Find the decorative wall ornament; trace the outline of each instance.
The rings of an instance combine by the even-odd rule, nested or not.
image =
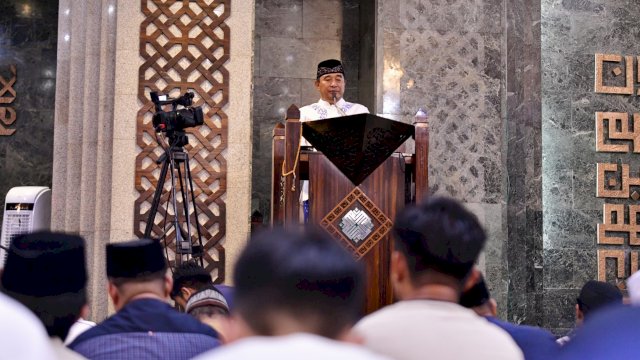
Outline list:
[[[140,27],[140,56],[145,60],[139,71],[138,100],[142,104],[137,117],[137,142],[139,153],[136,159],[136,190],[139,195],[135,203],[135,216],[134,231],[139,238],[143,235],[160,170],[156,162],[163,151],[157,142],[151,121],[154,108],[149,96],[150,90],[176,97],[187,91],[195,92],[194,105],[202,106],[204,114],[204,125],[187,129],[189,144],[184,147],[191,160],[191,172],[193,177],[198,219],[190,212],[192,224],[199,223],[205,250],[205,267],[211,272],[216,282],[225,281],[225,250],[223,244],[226,232],[225,217],[226,173],[227,169],[226,160],[223,153],[227,147],[228,118],[223,109],[228,102],[229,74],[225,66],[229,59],[230,29],[225,22],[230,14],[230,0],[198,0],[169,2],[160,0],[141,0],[141,8],[145,18]],[[169,202],[169,192],[164,191],[151,236],[158,237],[164,232],[164,223],[169,224],[175,216]],[[175,235],[173,230],[165,237],[170,259],[175,259]],[[168,190],[170,181],[166,181],[164,188]],[[196,234],[194,226],[191,233]]]
[[[631,201],[636,202],[640,199],[640,170],[630,170],[630,165],[612,159],[615,163],[597,163],[596,168],[597,177],[596,196],[607,199],[622,199],[615,203],[604,203],[603,208],[603,222],[597,225],[597,242],[598,280],[613,282],[623,290],[624,280],[638,269],[640,238],[640,205],[626,203]],[[596,152],[636,154],[640,153],[640,113],[635,113],[631,121],[627,112],[596,112],[595,130],[596,134]],[[634,95],[635,80],[633,63],[636,56],[624,56],[613,54],[595,54],[595,93],[625,95]],[[637,79],[640,83],[640,57],[637,57]]]
[[[633,122],[631,126],[630,125],[628,112],[596,112],[596,152],[611,152],[628,153],[626,152],[640,153],[640,113],[633,114]]]
[[[620,94],[633,95],[634,85],[633,56],[625,56],[625,61],[623,66],[622,61],[623,57],[621,55],[611,54],[595,54],[595,92],[597,93]],[[613,68],[612,72],[615,77],[624,75],[626,80],[624,86],[609,86],[604,84],[604,79],[605,63],[609,62],[617,63],[620,65]],[[622,71],[621,67],[622,67],[626,70]]]
[[[8,80],[1,76],[0,77],[0,136],[8,136],[13,134],[17,130],[7,128],[15,123],[16,117],[16,111],[11,105],[16,97],[16,92],[14,88],[14,85],[17,79],[17,72],[16,65],[10,65],[9,69],[11,76]]]
[[[640,234],[640,224],[638,223],[640,212],[640,205],[610,204],[604,204],[603,215],[603,224],[597,224],[597,243],[611,245],[625,245],[640,246],[640,239],[637,234]]]
[[[611,260],[615,261],[615,278],[613,279],[619,288],[624,289],[625,285],[624,281],[626,278],[625,267],[626,269],[625,250],[616,250],[598,249],[597,253],[598,269],[598,281],[608,281],[607,276],[607,260]],[[636,268],[637,270],[637,253],[635,253]],[[632,268],[632,274],[634,271]]]
[[[603,224],[597,224],[597,243],[599,247],[597,251],[598,271],[598,281],[604,281],[611,280],[611,275],[617,286],[623,289],[625,288],[624,281],[627,277],[627,263],[630,263],[629,275],[638,270],[638,263],[639,255],[637,246],[640,246],[640,205],[610,204],[605,203],[603,209]],[[615,275],[607,273],[607,261],[615,261]],[[615,248],[610,247],[615,244]]]
[[[597,163],[597,187],[596,196],[603,198],[632,198],[634,201],[640,199],[640,193],[637,192],[640,188],[632,191],[632,187],[640,187],[640,172],[636,171],[638,175],[637,177],[630,176],[630,166],[627,164],[605,163]]]

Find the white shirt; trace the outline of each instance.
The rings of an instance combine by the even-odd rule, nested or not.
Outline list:
[[[5,295],[0,292],[0,358],[5,359],[28,359],[41,360],[56,359],[55,353],[52,347],[47,333],[39,319],[29,310],[14,300]]]
[[[97,325],[96,323],[80,318],[71,326],[71,327],[66,338],[64,342],[65,345],[68,345],[76,339],[79,335]]]
[[[340,359],[353,360],[388,360],[388,358],[371,352],[363,347],[337,341],[311,334],[299,333],[285,336],[267,337],[250,337],[218,348],[200,355],[193,360],[261,359],[270,360],[297,360],[301,359],[308,360],[336,360]]]
[[[337,101],[335,105],[321,99],[317,102],[300,108],[300,122],[318,120],[365,113],[369,113],[369,110],[364,106],[360,104],[348,102],[341,98],[341,99]]]
[[[365,345],[374,351],[398,360],[447,359],[502,360],[523,359],[523,354],[509,334],[497,326],[490,323],[471,310],[451,302],[428,300],[409,300],[390,305],[363,318],[353,329],[365,339]]]
[[[347,102],[342,98],[334,105],[322,99],[315,103],[300,108],[300,121],[302,122],[318,120],[367,113],[369,113],[368,108],[360,104]],[[309,199],[309,185],[308,181],[302,181],[302,184],[300,196],[300,203]],[[310,145],[306,139],[302,138],[302,146],[308,146]]]

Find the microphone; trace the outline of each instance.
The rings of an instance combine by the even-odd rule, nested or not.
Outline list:
[[[341,116],[347,116],[347,115],[337,104],[337,94],[336,92],[332,92],[333,98],[333,104]]]

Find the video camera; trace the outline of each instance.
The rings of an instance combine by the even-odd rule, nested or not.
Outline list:
[[[153,115],[152,122],[156,132],[166,132],[171,137],[175,131],[180,132],[187,128],[204,124],[203,112],[201,106],[192,106],[194,94],[188,91],[183,95],[175,99],[168,98],[168,95],[160,95],[156,92],[150,92],[151,99],[155,105],[156,113]],[[164,111],[162,105],[172,105],[172,111]],[[178,105],[184,106],[182,109],[177,109]]]

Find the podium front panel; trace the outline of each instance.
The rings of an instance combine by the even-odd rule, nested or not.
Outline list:
[[[367,274],[367,286],[365,312],[370,313],[394,301],[389,274],[390,258],[393,247],[390,228],[397,214],[405,205],[404,157],[400,154],[394,154],[386,160],[357,187],[345,176],[321,152],[309,153],[309,176],[310,222],[322,226],[358,258],[365,263]],[[333,224],[327,224],[327,218],[332,219]]]

